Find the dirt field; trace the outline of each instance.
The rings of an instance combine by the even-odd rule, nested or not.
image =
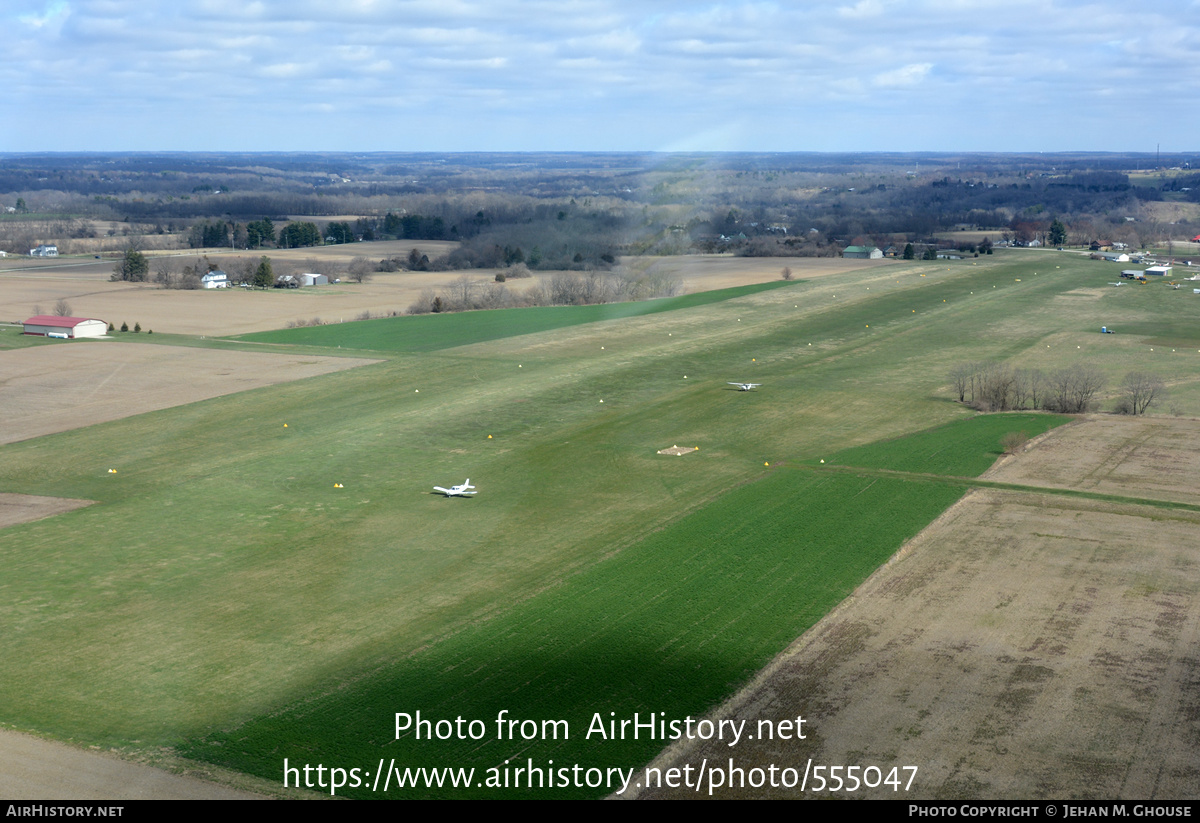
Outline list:
[[[1075,489],[1124,496],[1200,504],[1200,488],[1196,481],[1200,474],[1200,421],[1188,418],[1155,417],[1127,418],[1099,414],[1082,425],[1066,427],[1018,458],[1003,460],[983,476],[988,479],[1011,483]]]
[[[653,764],[663,768],[720,764],[744,768],[748,784],[754,767],[805,770],[806,765],[880,767],[885,777],[893,767],[919,767],[908,793],[884,787],[837,796],[943,799],[1083,798],[1194,799],[1200,796],[1200,653],[1200,567],[1196,554],[1200,513],[1081,500],[1050,494],[976,490],[923,532],[841,606],[799,640],[713,717],[747,721],[747,733],[756,737],[757,720],[805,717],[806,740],[744,740],[734,747],[715,741],[673,746]],[[992,478],[1050,485],[1072,477],[1101,478],[1095,488],[1130,483],[1145,497],[1172,484],[1159,478],[1161,461],[1137,457],[1183,450],[1183,462],[1167,464],[1167,473],[1187,474],[1186,462],[1200,445],[1200,427],[1192,421],[1095,420],[1062,430],[992,474]],[[780,787],[718,789],[720,797],[824,797],[810,773],[808,792]],[[697,796],[691,788],[641,790],[642,798]]]
[[[0,784],[7,800],[264,800],[264,796],[223,786],[95,752],[78,750],[62,744],[8,731],[0,731]]]
[[[172,346],[82,341],[0,352],[0,419],[5,420],[0,432],[0,443],[13,442],[249,389],[332,372],[374,362],[366,359],[283,355],[234,351],[223,352]]]
[[[30,522],[90,505],[93,501],[31,495],[0,493],[0,528],[21,523]]]
[[[405,312],[425,288],[437,290],[461,276],[463,272],[411,272],[377,273],[365,284],[344,283],[298,290],[164,290],[152,284],[110,283],[114,260],[60,258],[40,261],[0,259],[0,294],[4,299],[6,319],[17,323],[39,312],[49,313],[58,299],[67,299],[73,315],[100,318],[116,325],[140,323],[143,329],[183,334],[226,335],[282,328],[289,322],[319,317],[326,321],[352,320],[363,313]],[[688,291],[701,291],[779,279],[783,266],[789,266],[798,280],[867,267],[890,265],[890,261],[844,260],[840,258],[740,258],[724,255],[694,255],[668,258],[633,258],[627,263],[633,271],[651,270],[680,277]],[[314,261],[318,270],[344,267],[354,255],[364,255],[373,260],[406,254],[414,245],[432,256],[443,253],[446,243],[394,241],[269,252],[275,267],[296,266],[306,269]],[[494,281],[494,269],[466,272],[482,282]],[[536,280],[507,282],[508,288],[526,288]],[[226,253],[210,253],[211,261],[218,264],[230,258]],[[195,252],[179,258],[177,268],[197,258]],[[159,255],[151,255],[151,268]]]

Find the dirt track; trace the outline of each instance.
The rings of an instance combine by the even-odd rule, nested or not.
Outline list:
[[[976,490],[965,497],[713,716],[747,721],[750,735],[759,719],[807,718],[806,740],[676,744],[653,764],[663,768],[734,763],[748,772],[754,767],[805,770],[806,764],[831,766],[919,767],[911,791],[862,790],[837,796],[942,799],[1195,799],[1200,797],[1200,711],[1200,566],[1196,557],[1200,513],[1071,498],[1053,494]],[[1063,430],[989,475],[994,479],[1079,485],[1070,478],[1097,477],[1097,467],[1122,467],[1118,485],[1149,499],[1165,481],[1155,462],[1137,459],[1137,454],[1189,453],[1200,446],[1200,427],[1194,422],[1100,418]],[[809,789],[726,787],[714,792],[721,797],[820,797],[810,776]],[[692,788],[641,790],[642,798],[695,797]]]

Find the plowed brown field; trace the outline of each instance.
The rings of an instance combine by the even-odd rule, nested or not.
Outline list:
[[[949,799],[1081,798],[1194,799],[1200,796],[1200,607],[1200,513],[1037,493],[975,490],[960,501],[714,715],[747,722],[748,739],[731,748],[724,742],[683,741],[662,754],[654,767],[724,767],[743,768],[745,786],[726,784],[712,793],[722,797],[855,797]],[[1193,460],[1200,449],[1200,426],[1196,421],[1098,418],[1055,431],[1037,446],[991,471],[988,478],[1034,485],[1082,488],[1152,499],[1195,500]],[[897,766],[902,785],[908,781],[907,765],[918,769],[909,792],[886,786],[847,793],[847,771],[841,768],[842,791],[813,792],[818,782],[810,771],[806,792],[782,786],[752,786],[754,767],[798,770],[776,779],[803,775],[810,759],[830,786],[829,766],[879,767],[885,777]],[[805,717],[806,740],[758,739],[757,720]],[[697,796],[693,788],[641,788],[640,798]]]

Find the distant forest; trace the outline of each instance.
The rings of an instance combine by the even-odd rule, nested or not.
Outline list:
[[[995,240],[1045,238],[1054,220],[1067,227],[1067,244],[1118,241],[1137,246],[1196,234],[1195,209],[1177,210],[1169,221],[1153,203],[1200,204],[1200,174],[1192,172],[1193,157],[1144,154],[666,154],[644,153],[415,154],[164,154],[0,155],[0,248],[22,254],[38,243],[81,241],[101,236],[168,236],[177,247],[265,248],[380,239],[451,240],[460,243],[445,259],[425,262],[443,269],[524,265],[533,269],[593,269],[609,267],[621,255],[724,251],[748,255],[836,256],[848,244],[937,244],[937,234],[958,229],[986,230]]]

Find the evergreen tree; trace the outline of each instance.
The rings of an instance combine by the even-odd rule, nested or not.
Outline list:
[[[263,255],[256,270],[253,280],[253,285],[265,289],[271,287],[274,282],[274,278],[272,266],[269,258]]]
[[[114,281],[144,282],[147,278],[149,271],[149,265],[145,256],[138,250],[131,245],[126,248],[121,259],[115,267],[109,280]]]

